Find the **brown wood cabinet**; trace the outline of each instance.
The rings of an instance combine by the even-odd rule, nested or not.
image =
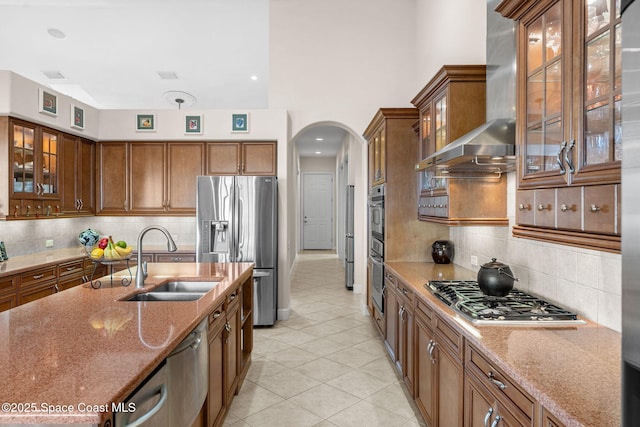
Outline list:
[[[207,426],[210,427],[222,425],[226,411],[226,395],[224,386],[225,374],[225,353],[224,351],[226,315],[222,304],[209,315],[209,332],[208,336],[209,348],[209,390],[207,398]]]
[[[60,207],[61,211],[54,214],[71,215],[93,215],[95,211],[95,144],[91,141],[63,133],[61,144],[62,165],[61,170],[61,200]]]
[[[518,204],[517,224],[512,231],[515,236],[615,252],[621,250],[616,197],[620,181],[621,139],[621,35],[620,3],[615,0],[605,0],[596,6],[586,0],[529,0],[525,1],[503,0],[497,9],[503,15],[518,21],[517,130],[520,157],[518,165],[519,191],[546,188],[578,188],[575,192],[557,191],[557,201],[549,212],[559,218],[553,225],[541,225],[535,215],[540,204],[532,205],[536,211],[533,216]],[[517,197],[530,199],[533,195],[522,195]],[[584,226],[578,226],[579,219],[584,221]]]
[[[211,142],[207,143],[207,175],[256,175],[273,176],[277,175],[277,143],[273,141],[255,141],[253,142]]]
[[[417,179],[414,169],[415,140],[416,136],[414,126],[418,118],[418,110],[414,108],[382,108],[377,111],[363,134],[369,145],[369,163],[381,162],[383,173],[385,189],[384,231],[385,235],[384,261],[424,261],[430,259],[430,250],[425,243],[447,236],[447,229],[432,226],[416,220],[415,209],[417,190]],[[372,160],[372,152],[380,160]],[[381,182],[377,179],[370,184]],[[377,144],[381,147],[373,149]]]
[[[100,143],[98,153],[98,213],[106,215],[112,214],[129,214],[133,215],[148,214],[190,215],[195,214],[196,176],[204,174],[204,143],[167,143],[144,142],[142,143]]]
[[[428,425],[435,427],[440,426],[463,426],[464,371],[462,358],[464,345],[464,338],[439,316],[432,313],[430,308],[423,304],[418,304],[415,314],[415,365],[414,377],[415,399],[418,407]]]
[[[486,103],[485,98],[486,67],[482,65],[466,65],[452,66],[448,65],[441,68],[438,72],[416,96],[411,102],[419,109],[418,161],[415,170],[419,172],[420,195],[417,201],[417,213],[420,220],[452,226],[467,225],[508,225],[506,214],[506,178],[492,174],[471,179],[468,175],[456,178],[456,174],[447,174],[427,161],[427,157],[485,122]]]
[[[466,356],[466,379],[465,383],[466,393],[465,415],[467,419],[467,425],[474,426],[483,426],[491,420],[492,425],[519,426],[535,426],[537,421],[536,412],[536,402],[530,395],[521,389],[519,385],[487,359],[472,345],[467,343]]]

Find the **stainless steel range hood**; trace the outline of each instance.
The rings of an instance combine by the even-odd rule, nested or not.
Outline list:
[[[486,51],[487,59],[486,100],[487,122],[483,125],[464,135],[422,161],[415,168],[421,170],[434,167],[441,171],[455,172],[456,174],[494,172],[500,173],[515,170],[515,123],[516,65],[515,22],[494,11],[500,0],[487,0],[487,30]]]
[[[515,166],[515,119],[494,119],[457,139],[418,164],[418,170],[434,167],[452,172],[503,172],[514,170]]]

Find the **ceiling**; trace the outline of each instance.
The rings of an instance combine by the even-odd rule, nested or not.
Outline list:
[[[0,14],[3,22],[0,26],[0,69],[10,70],[50,88],[99,109],[268,109],[269,53],[269,0],[0,0]],[[345,131],[334,126],[317,126],[306,131],[295,139],[301,156],[334,156],[341,146]],[[316,137],[322,137],[325,141],[317,142]]]

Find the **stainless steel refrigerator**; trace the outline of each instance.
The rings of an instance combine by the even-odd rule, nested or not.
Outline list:
[[[277,309],[277,249],[278,245],[277,212],[277,178],[261,176],[198,176],[197,181],[197,203],[196,258],[197,262],[254,262],[254,283],[253,324],[262,326],[273,325],[276,319]]]
[[[354,185],[348,185],[346,192],[346,206],[345,213],[346,217],[345,232],[345,285],[347,289],[352,290],[354,282]]]

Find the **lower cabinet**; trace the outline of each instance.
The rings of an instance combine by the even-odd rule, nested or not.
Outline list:
[[[523,390],[509,377],[487,359],[472,345],[468,344],[466,351],[466,380],[465,384],[466,394],[466,408],[467,426],[536,426],[536,401]]]
[[[251,277],[227,296],[226,300],[212,311],[209,317],[209,332],[208,336],[209,352],[209,392],[205,403],[206,411],[206,427],[217,427],[223,424],[227,411],[234,397],[238,392],[250,366],[253,337],[252,331],[253,281]]]
[[[461,357],[463,350],[462,344],[463,340],[462,336],[449,327],[441,318],[432,315],[430,319],[422,314],[423,310],[416,310],[415,321],[415,341],[416,351],[414,387],[415,391],[415,401],[425,420],[429,426],[434,427],[438,426],[447,427],[463,426],[464,378],[464,371]]]
[[[222,425],[226,411],[226,395],[224,387],[225,371],[224,366],[225,347],[224,349],[226,319],[222,303],[209,316],[209,333],[208,337],[209,349],[209,393],[207,399],[207,427]]]

